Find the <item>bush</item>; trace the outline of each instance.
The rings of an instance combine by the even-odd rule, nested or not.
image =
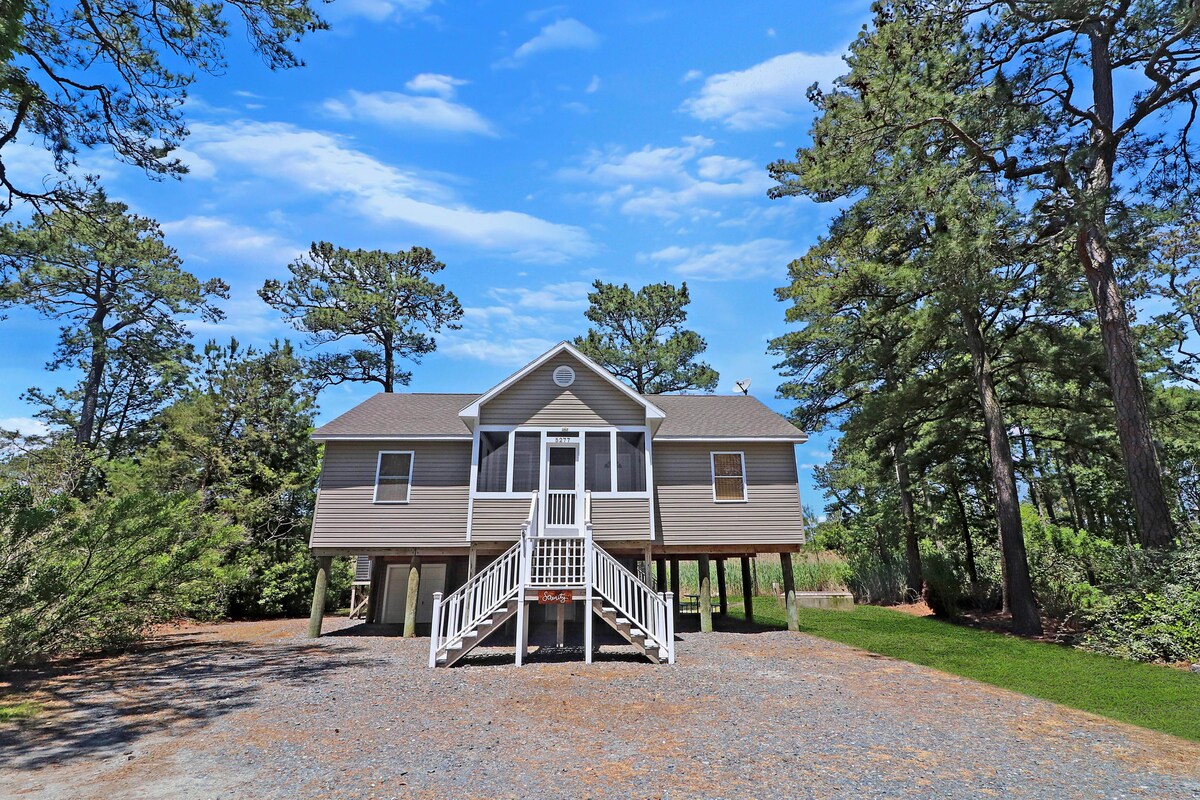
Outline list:
[[[241,532],[200,511],[194,495],[141,492],[83,502],[60,497],[39,505],[26,487],[0,490],[0,642],[0,665],[31,663],[65,653],[106,650],[125,646],[141,638],[153,624],[173,619],[207,603],[220,579],[220,558]]]
[[[1041,607],[1051,616],[1061,619],[1076,616],[1102,601],[1105,593],[1098,587],[1118,580],[1121,575],[1122,550],[1108,540],[1100,538],[1085,530],[1042,522],[1033,508],[1025,504],[1022,508],[1022,519],[1033,587]]]
[[[1140,578],[1097,603],[1084,617],[1090,628],[1080,644],[1084,649],[1142,661],[1200,661],[1200,551],[1194,548],[1146,560],[1140,571]]]
[[[964,586],[965,580],[949,556],[934,547],[929,546],[922,548],[922,567],[924,582],[922,597],[935,615],[948,619],[956,619],[960,614],[963,601],[968,595]]]

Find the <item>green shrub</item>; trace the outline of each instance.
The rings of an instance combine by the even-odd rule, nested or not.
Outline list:
[[[1089,628],[1080,645],[1086,649],[1142,661],[1200,661],[1200,550],[1194,548],[1146,560],[1139,573],[1140,577],[1128,586],[1097,602],[1085,616]]]
[[[38,505],[27,488],[0,490],[0,665],[30,663],[64,653],[104,650],[126,646],[142,637],[151,625],[186,614],[199,598],[209,597],[219,579],[222,556],[241,531],[199,511],[195,495],[140,492],[118,496],[104,496],[85,502],[60,498]]]
[[[948,619],[955,619],[960,615],[962,604],[967,595],[964,578],[949,556],[932,546],[922,547],[922,566],[924,582],[922,597],[935,615]]]
[[[1117,581],[1128,568],[1128,562],[1122,563],[1122,549],[1086,530],[1042,522],[1033,508],[1026,504],[1022,509],[1022,520],[1033,588],[1041,607],[1051,616],[1063,619],[1077,616],[1102,600],[1105,595],[1099,587]]]

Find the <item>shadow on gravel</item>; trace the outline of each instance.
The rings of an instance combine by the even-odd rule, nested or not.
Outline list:
[[[203,727],[225,714],[252,707],[263,684],[269,682],[311,685],[326,681],[335,673],[362,668],[378,662],[342,652],[331,653],[309,643],[259,643],[181,640],[179,636],[150,642],[123,657],[99,660],[82,660],[55,667],[10,673],[4,676],[14,694],[38,693],[46,710],[41,717],[13,727],[0,728],[0,766],[26,771],[83,759],[107,758],[128,753],[142,737],[168,729],[174,734],[183,734]]]

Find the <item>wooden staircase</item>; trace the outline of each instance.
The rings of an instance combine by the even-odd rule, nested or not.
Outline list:
[[[601,618],[653,663],[674,663],[673,594],[659,593],[592,540],[590,491],[585,493],[583,535],[561,536],[536,535],[538,492],[532,493],[529,515],[522,526],[520,540],[455,591],[445,596],[435,591],[428,667],[451,667],[511,618],[516,617],[516,665],[521,666],[526,653],[530,620],[530,603],[539,599],[539,592],[569,590],[585,609],[585,660],[591,663],[593,614]]]
[[[435,665],[441,667],[450,667],[480,644],[491,634],[501,627],[516,614],[520,603],[515,598],[508,601],[506,605],[498,609],[489,617],[472,630],[465,632],[457,642],[448,645],[442,652],[438,653],[435,659]]]
[[[606,622],[620,635],[653,663],[660,664],[667,660],[667,654],[658,645],[648,644],[646,634],[635,627],[630,620],[625,618],[614,608],[606,605],[602,599],[597,598],[592,601],[592,609],[594,613]]]

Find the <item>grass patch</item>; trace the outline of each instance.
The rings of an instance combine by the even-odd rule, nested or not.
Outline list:
[[[1200,742],[1200,674],[1095,654],[1057,645],[1034,642],[872,606],[857,606],[853,612],[800,609],[800,628],[802,632],[943,671],[1102,716]],[[756,623],[786,628],[786,614],[774,604],[758,602],[755,608]],[[731,611],[731,616],[742,616],[740,601]]]
[[[36,716],[41,710],[39,705],[31,701],[17,701],[15,702],[0,702],[0,723],[17,721],[30,719]]]

